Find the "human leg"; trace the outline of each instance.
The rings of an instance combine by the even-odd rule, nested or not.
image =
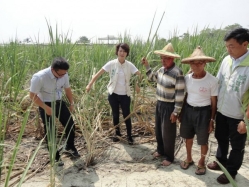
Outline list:
[[[216,157],[219,162],[225,167],[226,167],[227,162],[227,158],[229,146],[229,128],[227,121],[227,117],[223,115],[219,112],[217,112],[216,119],[215,137],[217,139],[218,145],[217,151],[216,153]],[[210,166],[209,168],[211,169]]]
[[[163,154],[165,158],[164,160],[166,160],[171,163],[174,161],[175,140],[176,136],[176,123],[171,123],[170,116],[174,109],[174,103],[164,102],[161,106],[160,108],[161,112],[161,120],[162,118],[161,127],[162,137],[163,143],[163,147],[164,151]],[[165,165],[164,163],[163,165]]]
[[[56,103],[56,116],[59,120],[65,129],[65,133],[67,141],[66,140],[66,144],[70,147],[74,147],[75,131],[75,127],[73,119],[71,114],[69,110],[64,101],[60,101],[62,102]]]
[[[204,175],[206,172],[205,160],[208,150],[208,145],[201,145],[201,157],[199,161],[196,169],[195,174],[200,175]]]
[[[230,118],[229,120],[228,118],[229,128],[229,136],[230,140],[231,148],[230,154],[229,154],[226,166],[227,171],[233,176],[236,176],[238,171],[242,164],[245,151],[244,152],[247,134],[241,134],[237,131],[237,127],[239,123],[241,120],[234,119]]]
[[[45,110],[43,108],[39,107],[39,110],[40,116],[44,125],[45,138],[47,145],[48,152],[53,150],[53,146],[55,146],[56,149],[58,147],[56,146],[51,144],[51,141],[53,142],[57,140],[56,139],[55,134],[56,136],[56,128],[53,124],[52,121],[52,117],[46,114]],[[59,161],[60,159],[60,154],[58,150],[57,150],[55,154],[55,161]],[[51,107],[51,103],[50,102],[46,102],[45,104]],[[50,140],[53,138],[54,137],[55,139],[55,140]]]
[[[120,97],[120,104],[122,111],[124,120],[127,116],[131,115],[130,114],[130,106],[131,100],[129,96],[125,95],[118,96]],[[131,144],[133,142],[131,134],[132,128],[131,119],[129,116],[129,118],[125,120],[126,127],[128,140],[129,142],[129,139]]]
[[[66,141],[66,145],[64,151],[66,153],[68,153],[75,157],[80,157],[80,156],[75,146],[75,141],[74,143],[75,135],[75,127],[73,119],[71,114],[69,110],[64,101],[59,101],[61,102],[56,102],[56,115],[59,120],[65,129]]]
[[[157,150],[153,155],[154,157],[158,157],[164,154],[163,140],[162,138],[161,121],[162,121],[161,118],[161,109],[160,111],[161,102],[159,101],[158,100],[156,105],[155,120],[155,132],[157,144]]]
[[[183,161],[181,162],[180,167],[183,169],[188,169],[190,165],[193,165],[192,152],[193,138],[191,139],[186,139],[186,146],[187,158]]]
[[[120,129],[117,125],[119,124],[119,104],[118,95],[114,93],[113,94],[109,95],[111,94],[108,95],[108,100],[112,110],[113,122],[113,123],[115,127],[115,134],[119,136],[121,136]]]
[[[188,169],[190,165],[193,165],[192,152],[193,139],[195,134],[194,128],[193,113],[196,111],[194,111],[189,107],[186,104],[182,113],[182,118],[180,128],[180,133],[181,137],[185,138],[186,148],[187,158],[183,161],[181,162],[180,167],[183,169]]]

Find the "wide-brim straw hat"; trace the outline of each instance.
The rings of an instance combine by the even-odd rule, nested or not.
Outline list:
[[[187,64],[191,62],[191,61],[195,61],[199,60],[204,61],[207,63],[208,62],[215,62],[216,60],[215,58],[211,57],[205,55],[200,46],[198,46],[190,56],[191,57],[189,57],[182,59],[181,63]]]
[[[175,58],[180,58],[180,55],[176,54],[174,51],[174,49],[171,43],[168,43],[162,50],[158,50],[154,51],[155,54],[162,55]]]

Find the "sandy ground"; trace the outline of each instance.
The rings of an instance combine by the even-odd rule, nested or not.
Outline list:
[[[105,150],[101,157],[96,160],[96,165],[85,167],[83,156],[75,161],[67,157],[63,158],[65,165],[62,167],[55,168],[57,174],[56,177],[56,186],[61,187],[132,187],[142,187],[146,186],[161,187],[205,187],[232,186],[231,184],[221,185],[215,179],[223,172],[207,170],[206,175],[198,176],[195,173],[196,166],[192,166],[187,170],[182,170],[180,167],[180,161],[185,159],[185,146],[183,142],[181,148],[177,154],[174,163],[167,167],[161,166],[161,159],[153,159],[151,154],[156,148],[156,142],[141,144],[139,144],[139,137],[135,137],[136,145],[129,145],[125,142],[114,143]],[[247,141],[247,143],[244,160],[243,164],[239,171],[239,173],[236,177],[236,182],[239,187],[244,187],[248,186],[249,180],[249,146]],[[45,187],[50,185],[49,177],[49,168],[46,171],[26,181],[21,187]],[[216,140],[211,133],[209,147],[210,147],[208,155],[207,162],[213,161],[217,146]],[[195,140],[193,148],[193,159],[197,165],[200,153],[200,149]],[[84,153],[79,152],[83,155]]]

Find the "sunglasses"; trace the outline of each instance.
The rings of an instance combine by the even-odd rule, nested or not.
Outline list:
[[[61,77],[67,74],[67,72],[62,74],[59,74],[57,70],[54,70],[59,77]]]

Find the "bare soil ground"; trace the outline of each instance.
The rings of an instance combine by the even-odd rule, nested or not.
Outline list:
[[[172,187],[176,186],[181,187],[198,187],[205,186],[210,187],[227,186],[231,186],[230,184],[226,185],[221,185],[216,182],[216,178],[222,173],[218,171],[207,170],[206,175],[198,176],[194,173],[200,154],[200,147],[194,141],[193,152],[193,157],[196,164],[187,170],[182,170],[179,165],[181,160],[184,160],[186,156],[185,151],[185,145],[183,140],[178,135],[176,140],[175,161],[170,166],[166,167],[161,165],[161,159],[153,159],[152,154],[156,148],[156,142],[154,136],[150,134],[139,133],[141,129],[134,126],[133,131],[135,145],[128,145],[125,139],[117,143],[113,143],[110,138],[106,138],[105,141],[99,143],[98,148],[99,152],[90,166],[86,166],[85,161],[85,157],[87,153],[85,141],[79,134],[76,138],[76,145],[81,156],[80,158],[74,159],[65,154],[61,155],[65,165],[62,167],[53,167],[56,174],[56,186],[61,187],[123,187],[164,186]],[[17,160],[14,167],[10,186],[15,186],[23,172],[28,160],[37,146],[41,137],[37,136],[42,129],[35,129],[29,124],[23,138],[21,146],[17,156]],[[44,143],[41,150],[40,149],[28,173],[25,181],[22,187],[43,187],[50,186],[50,169],[51,167],[49,163],[48,152]],[[247,142],[243,164],[236,178],[237,186],[244,187],[248,186],[249,180],[249,146]],[[15,144],[17,133],[13,130],[18,128],[13,126],[5,142],[9,146],[5,148],[5,160],[9,157],[12,151],[12,146]],[[216,139],[214,138],[212,133],[209,140],[209,148],[207,162],[215,160],[215,155],[217,147]],[[3,181],[1,181],[1,186],[4,186]],[[125,130],[121,131],[125,134]],[[0,178],[3,180],[4,176]]]

